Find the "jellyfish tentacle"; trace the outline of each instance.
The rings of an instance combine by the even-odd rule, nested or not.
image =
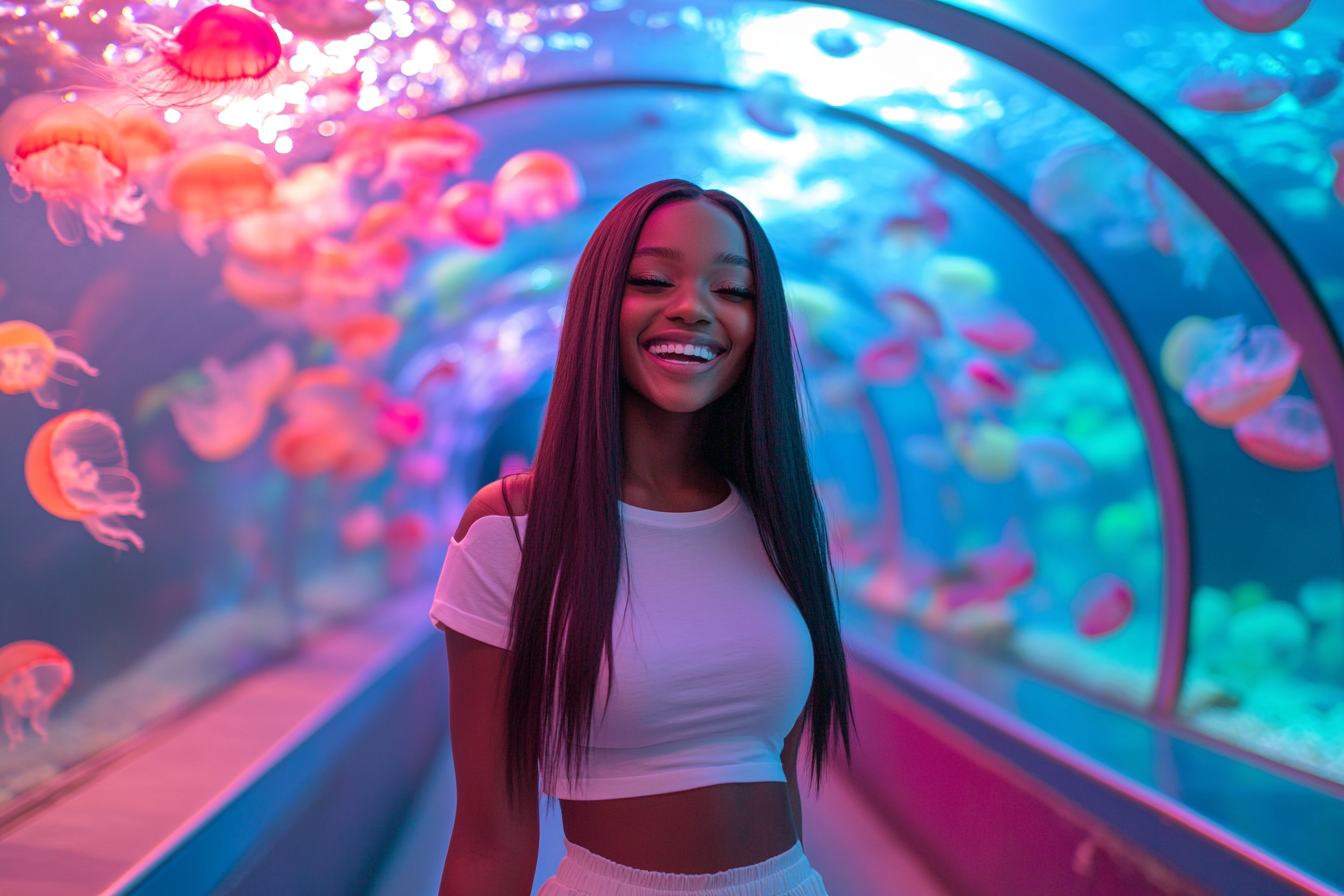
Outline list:
[[[71,203],[66,200],[48,200],[47,220],[54,234],[61,243],[68,246],[78,245],[82,241],[85,230],[85,218],[79,214]],[[94,242],[101,242],[98,238]]]
[[[19,203],[27,203],[32,197],[32,191],[30,187],[16,179],[17,177],[12,166],[7,165],[12,179],[9,187],[9,191],[13,199]]]
[[[54,353],[55,361],[59,363],[63,362],[77,367],[86,374],[92,376],[99,376],[99,370],[91,365],[85,358],[75,352],[57,347]],[[62,380],[73,385],[72,381]]]
[[[144,541],[138,534],[128,528],[118,515],[112,514],[87,517],[81,521],[93,538],[100,543],[118,550],[128,550],[130,545],[134,545],[142,553],[145,548]],[[143,517],[143,512],[136,515]]]
[[[38,405],[45,408],[54,410],[59,408],[59,389],[52,380],[55,376],[51,374],[45,382],[31,390],[31,394]],[[69,384],[74,384],[68,380],[63,380]]]
[[[7,698],[7,695],[0,695],[0,710],[3,714],[3,727],[8,740],[9,751],[17,750],[17,744],[24,740],[21,717],[12,700]]]

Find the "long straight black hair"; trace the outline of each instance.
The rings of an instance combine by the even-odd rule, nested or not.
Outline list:
[[[536,797],[524,791],[539,768],[545,790],[551,791],[560,773],[575,781],[583,770],[603,661],[612,669],[613,625],[623,548],[619,506],[622,479],[621,392],[619,318],[629,266],[642,228],[652,210],[672,202],[708,200],[736,218],[747,240],[757,298],[754,347],[746,368],[729,392],[705,409],[708,459],[739,490],[755,517],[764,548],[807,625],[813,649],[814,677],[805,712],[811,739],[810,764],[814,781],[818,781],[829,749],[839,740],[849,756],[850,693],[826,546],[825,523],[813,483],[799,411],[793,348],[779,266],[763,230],[751,212],[733,196],[676,179],[652,183],[623,198],[600,222],[580,258],[571,283],[553,384],[534,466],[526,532],[511,616],[511,657],[507,709],[507,777],[512,798],[525,801]]]

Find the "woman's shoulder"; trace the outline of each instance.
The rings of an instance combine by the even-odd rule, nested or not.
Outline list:
[[[454,541],[461,542],[475,523],[484,517],[523,516],[528,513],[532,486],[532,474],[528,472],[504,478],[491,483],[480,489],[466,507],[454,536]]]

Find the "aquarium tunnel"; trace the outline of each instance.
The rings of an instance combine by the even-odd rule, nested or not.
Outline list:
[[[477,488],[530,466],[547,400],[571,271],[597,221],[634,187],[673,176],[734,193],[759,217],[779,257],[806,400],[807,439],[827,525],[856,714],[855,748],[805,800],[806,847],[833,896],[1110,894],[1335,894],[1344,892],[1344,517],[1334,446],[1344,445],[1344,3],[1333,0],[859,0],[843,5],[717,0],[226,0],[0,0],[0,144],[12,195],[0,198],[0,692],[0,892],[7,894],[427,894],[437,891],[454,805],[443,639],[426,614],[448,541]],[[544,806],[538,885],[562,852],[558,813]]]

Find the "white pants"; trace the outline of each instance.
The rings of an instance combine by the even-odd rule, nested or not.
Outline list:
[[[561,861],[556,874],[541,886],[537,896],[687,896],[692,893],[701,896],[827,896],[820,876],[810,865],[798,842],[789,851],[760,863],[713,874],[680,874],[638,870],[610,861],[566,840],[566,855]]]

